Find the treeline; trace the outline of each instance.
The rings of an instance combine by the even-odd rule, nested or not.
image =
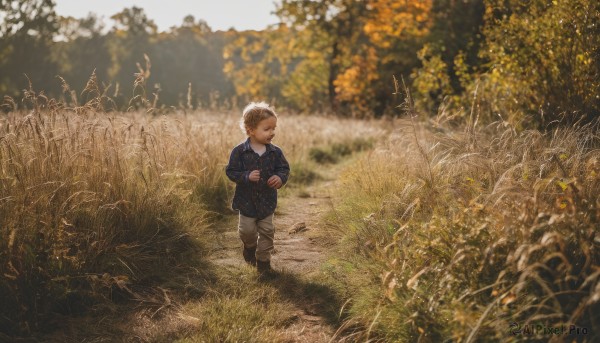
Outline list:
[[[60,75],[76,92],[78,102],[86,102],[84,89],[93,70],[102,91],[115,100],[118,109],[131,104],[130,99],[137,96],[154,106],[230,106],[256,98],[266,99],[280,106],[299,111],[333,111],[343,115],[363,116],[393,113],[406,95],[395,94],[393,77],[406,84],[419,108],[428,113],[447,112],[466,116],[475,113],[483,119],[504,119],[515,123],[545,125],[557,119],[592,119],[600,114],[600,3],[592,0],[532,0],[525,2],[517,0],[406,0],[324,0],[320,1],[282,0],[275,11],[282,22],[263,31],[214,31],[203,21],[188,15],[181,25],[161,33],[140,7],[127,8],[112,16],[115,26],[108,28],[94,16],[81,19],[59,17],[55,14],[53,0],[15,0],[2,2],[0,34],[0,93],[16,97],[28,86],[27,76],[35,88],[57,96],[65,93],[64,83],[55,76]]]
[[[212,32],[206,22],[187,15],[180,26],[172,28],[166,32],[159,32],[154,22],[138,7],[127,8],[111,17],[115,25],[109,29],[94,14],[82,19],[57,16],[54,11],[54,2],[49,0],[20,0],[4,2],[0,14],[4,19],[0,33],[2,37],[0,52],[0,93],[19,99],[23,89],[29,88],[29,80],[36,91],[44,90],[50,97],[64,97],[70,102],[76,102],[81,105],[101,92],[112,99],[111,106],[121,110],[131,105],[130,100],[138,95],[158,106],[173,106],[196,107],[217,100],[218,96],[231,98],[234,94],[231,82],[224,76],[222,51],[227,38],[232,32]],[[98,87],[84,91],[93,73]]]

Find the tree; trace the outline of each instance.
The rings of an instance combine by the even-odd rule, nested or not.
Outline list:
[[[154,88],[160,89],[160,98],[163,103],[178,104],[182,106],[196,106],[201,103],[208,104],[211,100],[210,95],[218,93],[223,96],[231,96],[231,86],[227,81],[223,71],[224,63],[222,53],[222,46],[218,41],[219,33],[214,33],[204,20],[197,20],[190,15],[185,17],[180,27],[173,27],[169,32],[160,34],[153,45],[152,52],[154,65],[158,66],[155,70],[153,76]],[[187,92],[191,85],[191,93]]]
[[[494,90],[500,100],[492,105],[492,111],[503,110],[500,106],[508,106],[517,113],[525,113],[526,118],[516,118],[545,125],[555,120],[566,118],[565,124],[581,119],[590,120],[600,116],[600,2],[592,0],[559,1],[533,0],[526,3],[515,0],[488,0],[487,4],[485,33],[487,38],[486,45],[480,54],[489,60],[488,69],[484,76],[485,86]]]
[[[411,76],[417,104],[428,113],[435,114],[444,99],[450,99],[449,103],[455,107],[470,106],[471,100],[469,91],[473,80],[473,76],[479,72],[479,67],[482,63],[482,59],[479,55],[481,45],[484,40],[483,30],[485,6],[483,0],[465,0],[461,1],[447,0],[433,0],[429,10],[429,30],[420,43],[422,47],[417,54],[421,67],[415,68]],[[463,96],[465,92],[469,93]]]
[[[298,1],[288,0],[281,3],[278,13],[282,20],[298,31],[308,31],[312,41],[304,46],[312,53],[305,55],[326,61],[327,88],[330,107],[340,112],[362,115],[383,113],[389,106],[392,100],[393,86],[392,77],[397,74],[408,75],[418,64],[416,54],[431,26],[430,10],[432,1],[405,1],[377,0],[355,1],[346,0],[310,1]]]
[[[244,102],[251,99],[275,99],[281,97],[282,76],[286,74],[285,67],[280,63],[283,56],[276,52],[279,41],[276,38],[276,31],[269,29],[264,31],[252,31],[236,32],[232,30],[227,32],[228,40],[223,52],[225,60],[224,71],[233,84],[237,95],[242,97]]]
[[[353,62],[351,56],[356,52],[363,49],[365,42],[363,28],[363,21],[368,8],[368,1],[336,0],[313,1],[303,0],[283,0],[276,12],[282,21],[298,32],[307,31],[306,37],[310,40],[304,45],[310,51],[306,53],[307,57],[319,59],[326,62],[327,88],[329,106],[334,112],[339,110],[340,100],[353,100],[338,96],[343,87],[339,82],[336,86],[336,81],[345,68],[349,67]]]
[[[80,94],[84,88],[90,76],[94,70],[98,79],[104,82],[109,82],[108,72],[111,62],[111,57],[106,47],[106,37],[103,33],[104,27],[103,23],[94,15],[90,14],[87,18],[77,19],[70,17],[61,17],[59,20],[60,25],[59,30],[59,37],[64,40],[55,43],[53,47],[53,55],[55,60],[59,67],[60,74],[69,84],[73,90]]]
[[[58,90],[58,83],[55,78],[57,71],[57,66],[52,60],[50,50],[53,38],[57,31],[56,16],[54,9],[54,2],[50,0],[1,0],[0,5],[0,92],[15,97],[19,97],[20,91],[28,87],[28,81],[26,75],[36,89]]]
[[[156,37],[157,33],[157,27],[153,21],[148,18],[142,9],[135,6],[131,8],[127,8],[111,17],[116,22],[107,39],[108,49],[111,56],[111,66],[108,72],[110,79],[115,82],[120,91],[117,97],[128,99],[134,97],[132,85],[135,79],[134,75],[138,70],[137,64],[140,63],[143,65],[144,55],[149,53],[152,43]],[[119,105],[124,105],[124,99],[120,99]]]

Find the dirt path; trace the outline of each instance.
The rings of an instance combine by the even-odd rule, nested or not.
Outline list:
[[[278,341],[315,343],[335,341],[335,324],[340,305],[333,291],[319,281],[322,272],[321,268],[331,247],[325,244],[323,228],[319,221],[323,213],[331,208],[335,185],[340,164],[326,169],[328,181],[319,181],[303,189],[287,189],[280,199],[274,222],[276,228],[275,241],[275,252],[272,258],[272,266],[280,274],[265,285],[275,289],[286,304],[286,313],[280,313],[286,324],[275,333]],[[164,292],[164,298],[158,297],[155,303],[133,303],[126,309],[116,306],[110,313],[99,316],[65,317],[60,329],[46,336],[42,341],[55,342],[99,342],[112,341],[135,342],[166,342],[192,335],[199,329],[200,318],[188,315],[189,308],[207,306],[202,297],[190,301],[185,310],[182,306],[185,298],[175,291],[160,288]],[[228,277],[236,277],[242,268],[248,268],[241,255],[241,244],[237,232],[237,217],[232,215],[212,229],[216,240],[209,255],[211,264]],[[304,223],[305,228],[297,232],[288,230],[298,223]]]
[[[280,198],[274,221],[276,230],[275,235],[275,250],[272,256],[272,267],[277,271],[294,278],[295,282],[302,282],[309,283],[311,279],[320,273],[320,266],[325,261],[327,248],[318,237],[323,235],[320,223],[321,214],[332,206],[331,199],[331,191],[335,181],[321,181],[301,191],[297,190],[289,190],[288,194]],[[323,310],[332,304],[325,304],[328,300],[326,293],[320,296],[312,297],[300,296],[296,299],[288,297],[296,308],[292,322],[285,330],[285,336],[293,338],[292,342],[331,342],[335,330],[327,321]],[[212,254],[212,262],[220,266],[235,268],[241,268],[246,265],[241,255],[241,243],[236,230],[237,221],[233,221],[224,227],[219,229],[220,239]],[[289,277],[283,282],[289,284]],[[270,283],[278,283],[277,278]]]

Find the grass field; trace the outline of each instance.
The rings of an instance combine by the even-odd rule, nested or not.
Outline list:
[[[0,118],[0,269],[2,276],[1,288],[0,330],[8,334],[25,335],[44,329],[51,313],[77,315],[106,300],[116,302],[132,299],[143,301],[149,294],[161,293],[158,287],[167,284],[182,288],[186,292],[202,292],[201,289],[186,289],[185,276],[193,269],[198,280],[213,279],[205,260],[204,237],[215,221],[232,212],[228,208],[233,185],[223,174],[231,148],[246,138],[239,127],[239,113],[195,113],[155,116],[138,113],[106,113],[87,108],[68,109],[59,107],[50,109],[40,107],[28,112],[12,112]],[[318,164],[309,157],[315,153],[336,158],[368,145],[377,129],[362,122],[318,116],[282,116],[276,140],[284,150],[293,169],[288,188],[300,188],[319,177]]]
[[[323,116],[293,116],[281,113],[275,143],[281,146],[293,168],[289,184],[280,194],[302,196],[304,187],[323,178],[323,172],[340,161],[346,161],[333,195],[331,210],[325,216],[320,239],[331,247],[327,263],[323,265],[318,282],[335,291],[338,318],[336,339],[348,341],[504,341],[548,338],[542,330],[527,336],[512,336],[513,323],[521,329],[531,326],[585,329],[586,335],[564,337],[592,342],[600,338],[600,235],[597,228],[600,217],[600,139],[595,126],[539,131],[518,131],[505,122],[462,128],[432,122],[397,119],[362,121]],[[88,108],[65,108],[46,101],[27,112],[11,112],[0,117],[0,325],[1,338],[37,336],[52,331],[56,315],[77,317],[133,303],[153,310],[198,299],[201,306],[185,305],[183,312],[203,319],[202,333],[183,331],[168,334],[184,341],[243,340],[245,336],[257,341],[290,341],[277,328],[285,327],[289,304],[280,296],[277,285],[249,282],[250,292],[235,281],[249,277],[248,271],[230,274],[217,271],[207,259],[206,241],[217,222],[232,217],[228,206],[234,185],[223,175],[230,149],[245,138],[239,127],[239,113],[193,112],[162,115],[104,112]],[[242,322],[228,323],[228,313],[236,313]],[[289,274],[280,281],[292,285],[295,276]],[[225,330],[231,324],[241,328],[235,332]]]
[[[330,277],[349,301],[346,326],[356,341],[481,341],[548,340],[560,330],[560,339],[592,342],[600,337],[600,285],[599,281],[600,243],[599,221],[600,217],[600,138],[597,127],[562,128],[545,133],[537,131],[517,131],[506,123],[498,122],[479,129],[471,127],[461,130],[400,119],[388,137],[342,176],[338,205],[327,220],[341,243],[337,258],[332,258],[327,268]]]

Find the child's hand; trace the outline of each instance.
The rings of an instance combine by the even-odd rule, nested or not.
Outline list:
[[[270,177],[267,182],[268,186],[272,188],[279,189],[282,185],[282,181],[280,177],[276,175],[274,175]]]
[[[253,182],[258,182],[260,179],[260,171],[258,170],[254,170],[249,174],[248,179]]]

